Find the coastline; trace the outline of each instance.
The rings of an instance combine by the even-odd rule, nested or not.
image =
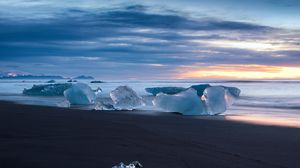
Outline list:
[[[226,120],[219,118],[184,116],[166,113],[155,113],[147,114],[137,111],[108,111],[104,112],[40,106],[14,104],[10,102],[0,101],[0,167],[28,167],[32,168],[45,167],[62,167],[66,168],[85,167],[111,167],[121,162],[128,163],[135,160],[140,161],[144,167],[219,167],[300,167],[298,156],[300,155],[300,129],[296,128],[273,126],[265,126]]]

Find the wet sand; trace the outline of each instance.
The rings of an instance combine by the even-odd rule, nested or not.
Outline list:
[[[89,111],[25,105],[19,105],[7,102],[0,102],[0,168],[9,168],[13,167],[24,168],[108,168],[122,161],[126,163],[136,160],[140,161],[145,168],[183,168],[187,167],[204,168],[226,167],[231,168],[235,167],[252,168],[300,167],[300,128],[266,126],[242,123],[218,119],[208,119],[211,117],[192,117],[154,112],[146,115],[139,111],[131,112],[109,112]]]

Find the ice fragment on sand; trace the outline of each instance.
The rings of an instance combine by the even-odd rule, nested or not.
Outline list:
[[[73,105],[86,105],[93,104],[96,98],[96,95],[92,89],[86,84],[80,83],[76,83],[78,84],[73,84],[72,87],[64,91],[64,95],[69,102]]]
[[[220,86],[211,86],[213,87],[206,88],[204,91],[202,98],[205,102],[206,108],[207,108],[207,112],[209,115],[213,115],[221,113],[226,111],[227,107],[227,104],[225,98],[225,91],[224,87]]]
[[[206,111],[202,102],[197,94],[196,90],[192,88],[189,89],[181,92],[177,94],[171,95],[160,93],[157,95],[153,101],[154,106],[155,106],[169,112],[178,112],[184,115],[205,115]]]
[[[166,92],[164,88],[177,88],[175,87],[150,88],[153,90],[151,91],[154,95],[153,89],[158,92],[163,92],[158,94],[155,91],[156,96],[153,102],[154,106],[162,109],[166,111],[175,112],[179,112],[185,115],[214,115],[222,113],[226,111],[229,106],[233,104],[234,100],[238,97],[241,91],[237,87],[216,86],[212,86],[208,84],[200,84],[198,85],[194,85],[187,89],[183,89],[185,90],[180,92],[180,90],[172,89],[172,91],[177,91],[180,93],[174,94],[163,94],[172,92]]]
[[[143,167],[141,163],[137,161],[135,161],[133,162],[128,165],[126,165],[122,162],[117,165],[112,167],[113,168],[142,168]]]
[[[130,87],[126,86],[119,86],[114,90],[110,92],[110,96],[114,104],[114,108],[118,109],[119,110],[132,110],[140,106],[144,105],[142,98],[133,90]]]

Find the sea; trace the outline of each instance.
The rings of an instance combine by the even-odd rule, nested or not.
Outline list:
[[[271,80],[249,81],[225,81],[184,80],[117,80],[105,81],[102,83],[90,83],[92,80],[78,80],[78,82],[85,83],[89,85],[93,89],[101,88],[103,92],[100,94],[104,98],[109,98],[109,93],[117,87],[125,85],[130,87],[137,92],[141,97],[146,97],[151,95],[145,91],[145,88],[150,87],[175,86],[178,87],[187,87],[198,84],[209,84],[213,86],[223,85],[224,86],[231,86],[239,88],[241,91],[240,97],[236,99],[233,105],[229,107],[225,113],[221,114],[225,119],[269,125],[276,125],[285,126],[300,127],[300,80]],[[22,94],[23,90],[31,88],[33,85],[48,84],[46,80],[17,80],[10,79],[6,80],[0,80],[0,100],[12,101],[17,103],[35,105],[54,106],[67,108],[71,108],[66,105],[66,100],[63,96],[59,97],[33,96],[27,96]],[[56,83],[67,83],[67,79],[56,80]],[[150,113],[149,109],[144,112]]]

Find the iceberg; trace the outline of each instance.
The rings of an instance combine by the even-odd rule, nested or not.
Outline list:
[[[102,94],[102,89],[99,87],[98,86],[96,90],[93,90],[96,96],[96,97],[100,97],[101,92]]]
[[[202,100],[204,100],[207,110],[207,113],[210,115],[214,115],[222,113],[226,111],[227,107],[227,103],[225,98],[226,94],[226,91],[224,87],[220,86],[211,86],[213,87],[206,88],[204,91],[202,98]]]
[[[184,115],[206,115],[206,110],[201,100],[197,94],[196,90],[192,88],[190,88],[177,94],[171,95],[160,93],[154,98],[153,103],[155,107],[162,109],[168,112],[178,112]]]
[[[110,103],[105,102],[101,101],[97,103],[94,109],[97,110],[116,110],[112,104]]]
[[[172,94],[176,94],[182,91],[186,90],[186,88],[180,87],[155,87],[151,88],[145,88],[146,92],[150,93],[155,96],[159,93]]]
[[[205,89],[209,87],[211,87],[211,85],[207,84],[201,84],[197,85],[193,85],[189,88],[192,88],[196,90],[197,91],[197,95],[201,97],[202,96]]]
[[[230,87],[222,86],[227,90],[228,90],[229,93],[233,96],[237,98],[237,96],[238,98],[241,92],[241,90],[235,87]]]
[[[113,168],[142,168],[143,167],[141,163],[137,161],[135,161],[133,162],[128,165],[126,165],[122,162],[117,165],[112,167]]]
[[[202,96],[205,89],[211,87],[211,85],[207,84],[200,84],[198,85],[193,85],[188,88],[178,87],[159,87],[145,88],[146,92],[150,93],[155,96],[159,93],[161,93],[170,94],[170,95],[179,93],[190,88],[192,88],[196,90],[198,96]],[[221,86],[223,87],[229,91],[233,96],[238,97],[239,97],[240,91],[241,93],[240,89],[239,89],[235,87],[231,87]]]
[[[234,102],[237,97],[231,94],[231,92],[230,92],[226,89],[225,88],[225,93],[224,100],[225,98],[227,108],[231,106]]]
[[[200,84],[198,85],[192,85],[192,86],[188,88],[180,87],[157,87],[149,88],[145,88],[146,92],[150,93],[155,96],[159,93],[162,93],[171,95],[179,93],[188,89],[191,88],[195,89],[197,91],[197,95],[200,96],[204,95],[203,94],[203,92],[206,88],[211,87],[209,84]]]
[[[119,86],[114,90],[110,92],[110,96],[114,104],[114,108],[120,110],[132,110],[140,106],[144,105],[144,103],[141,97],[133,90],[130,87],[126,86]]]
[[[114,107],[112,99],[110,97],[106,97],[106,95],[104,98],[103,94],[101,97],[97,97],[97,101],[95,103],[94,110],[103,110],[101,111],[108,110],[117,110]]]
[[[64,95],[64,91],[68,89],[73,85],[68,83],[64,83],[62,84],[53,84],[37,85],[33,85],[32,88],[28,89],[24,89],[23,92],[24,95],[33,96],[62,96]]]
[[[85,105],[94,104],[96,98],[96,94],[94,92],[87,84],[81,83],[76,83],[78,84],[73,84],[70,88],[64,91],[64,95],[66,99],[71,103],[69,104],[76,105]]]
[[[169,112],[178,112],[184,115],[216,115],[225,112],[229,106],[233,104],[234,100],[239,97],[241,90],[235,87],[217,86],[212,86],[208,84],[201,84],[197,85],[193,85],[186,89],[182,88],[178,89],[175,87],[166,87],[146,88],[146,91],[156,96],[153,101],[154,106]]]

